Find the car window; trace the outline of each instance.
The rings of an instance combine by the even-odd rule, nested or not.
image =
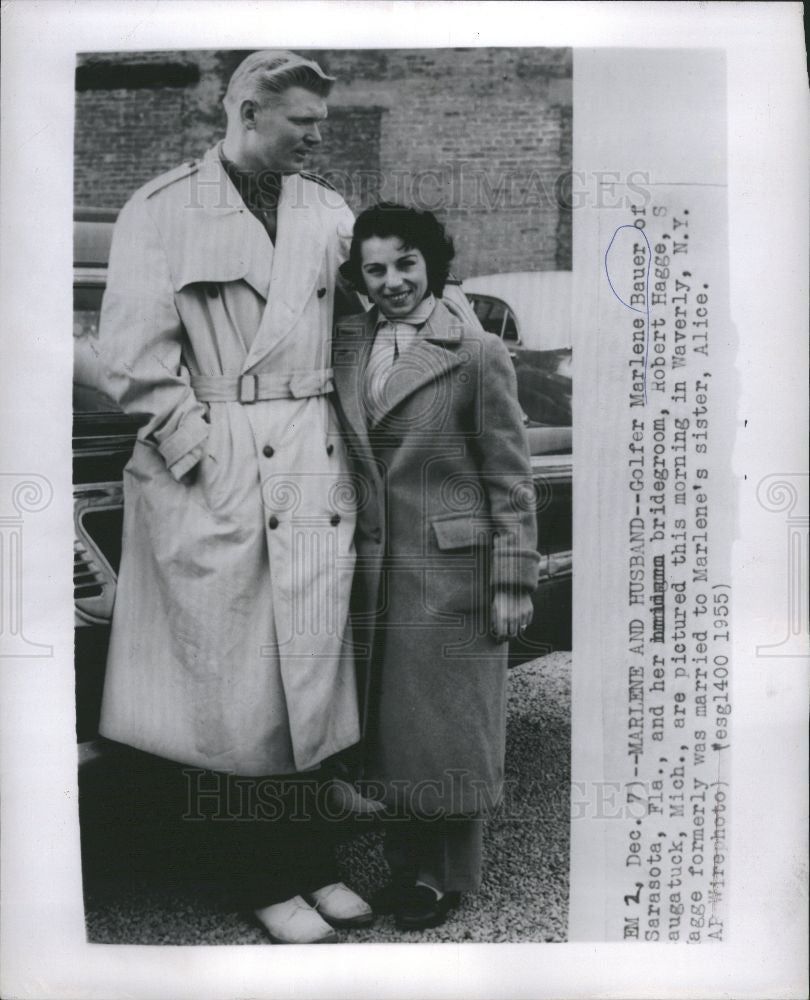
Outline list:
[[[467,293],[477,317],[485,330],[511,343],[519,343],[519,333],[515,315],[505,302],[491,296],[485,296],[472,293]]]
[[[516,320],[513,313],[507,307],[504,327],[503,336],[504,341],[514,343],[518,343],[519,339]]]
[[[471,298],[474,310],[485,330],[500,337],[502,332],[504,313],[504,304],[494,299],[473,296]]]
[[[73,319],[74,337],[80,337],[84,336],[95,337],[98,333],[98,326],[103,287],[92,286],[76,283],[73,290]]]
[[[73,403],[76,416],[120,413],[120,408],[104,393],[99,361],[98,334],[99,319],[106,278],[107,266],[116,211],[108,209],[77,207],[74,212],[73,332],[74,358]]]
[[[77,268],[74,278],[73,299],[73,342],[74,350],[73,405],[75,414],[120,413],[118,407],[101,388],[102,381],[99,361],[98,338],[99,317],[104,288],[102,274],[97,274]]]

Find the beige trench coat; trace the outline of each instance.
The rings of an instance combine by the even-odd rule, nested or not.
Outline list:
[[[101,735],[183,763],[248,775],[289,773],[311,767],[359,739],[356,685],[349,641],[348,606],[354,563],[354,501],[347,481],[347,461],[328,391],[333,295],[337,269],[348,253],[353,217],[338,193],[300,174],[284,178],[275,245],[235,192],[214,148],[200,162],[179,168],[146,185],[124,206],[115,230],[100,326],[101,359],[110,393],[126,411],[149,414],[124,475],[125,512],[122,556],[102,708]],[[200,376],[268,375],[281,385],[280,397],[253,402],[255,379],[241,379],[238,388],[244,401],[201,401]]]

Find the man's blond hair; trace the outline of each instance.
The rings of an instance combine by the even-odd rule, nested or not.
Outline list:
[[[252,53],[237,68],[230,79],[223,101],[228,117],[237,113],[243,101],[252,99],[262,106],[267,100],[278,96],[291,87],[296,86],[309,90],[325,99],[331,91],[334,79],[326,74],[316,62],[286,50],[264,50]]]

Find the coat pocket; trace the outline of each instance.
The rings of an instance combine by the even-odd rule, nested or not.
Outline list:
[[[443,551],[466,548],[481,545],[489,545],[491,538],[491,533],[488,523],[485,519],[473,517],[466,515],[454,515],[449,517],[439,517],[431,519],[431,524],[438,549]]]
[[[227,498],[229,483],[232,473],[232,456],[233,448],[224,414],[220,414],[210,421],[209,436],[204,445],[205,450],[198,467],[197,483],[209,508],[214,509],[221,507]]]

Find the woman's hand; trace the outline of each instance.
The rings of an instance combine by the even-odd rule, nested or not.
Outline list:
[[[518,636],[531,621],[533,616],[533,609],[531,597],[524,593],[518,593],[512,589],[496,588],[492,603],[491,630],[497,641],[504,641],[509,638]]]

